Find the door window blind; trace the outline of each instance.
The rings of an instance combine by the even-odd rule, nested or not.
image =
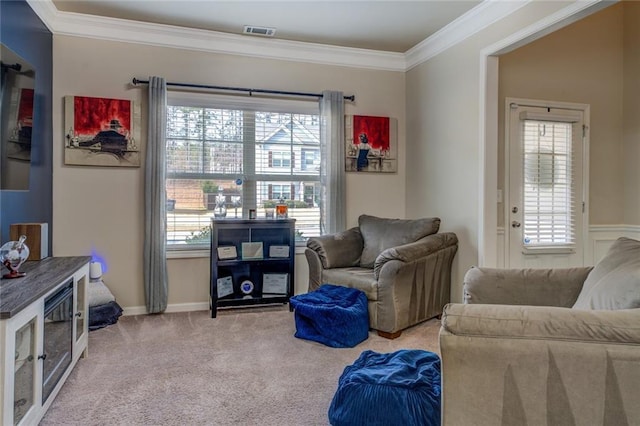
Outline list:
[[[570,248],[575,245],[576,233],[575,225],[576,203],[573,149],[572,150],[573,130],[573,123],[554,121],[524,119],[522,123],[523,139],[523,195],[524,241],[525,247],[565,247]]]

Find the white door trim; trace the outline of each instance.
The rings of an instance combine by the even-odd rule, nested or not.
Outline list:
[[[506,97],[504,106],[505,110],[504,130],[505,134],[504,153],[505,157],[504,171],[503,194],[505,244],[504,251],[504,265],[511,265],[511,229],[509,225],[511,213],[509,208],[514,204],[511,198],[510,178],[511,174],[511,164],[510,115],[510,105],[514,103],[520,106],[580,111],[582,116],[581,120],[587,128],[583,134],[581,151],[583,157],[575,161],[580,161],[582,185],[581,201],[585,203],[581,221],[581,228],[575,231],[580,232],[581,249],[582,255],[580,260],[583,266],[585,264],[589,233],[589,146],[590,105],[582,103],[563,102]]]
[[[497,174],[498,160],[497,156],[498,134],[497,108],[499,104],[497,85],[498,79],[498,55],[515,49],[579,20],[608,6],[613,3],[599,0],[586,0],[575,2],[553,14],[493,44],[486,47],[480,51],[479,120],[479,164],[478,247],[478,266],[494,267],[498,264],[497,243]]]

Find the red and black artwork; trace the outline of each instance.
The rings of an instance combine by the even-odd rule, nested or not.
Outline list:
[[[392,120],[388,117],[366,116],[353,115],[345,117],[346,157],[345,165],[346,171],[367,172],[397,172],[397,156],[395,144],[391,137],[396,135],[392,130]]]
[[[67,110],[65,110],[67,131],[66,135],[65,164],[109,166],[128,166],[137,167],[140,163],[140,155],[134,131],[136,114],[133,101],[127,100],[78,96],[65,98]]]

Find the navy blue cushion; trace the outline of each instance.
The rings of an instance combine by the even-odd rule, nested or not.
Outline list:
[[[324,284],[314,291],[292,297],[290,302],[294,309],[294,313],[296,329],[295,337],[315,341],[335,348],[353,347],[368,338],[369,325],[367,299],[365,294],[361,290],[329,284]]]
[[[440,398],[441,392],[440,359],[436,353],[419,350],[401,350],[391,353],[383,354],[367,350],[351,365],[346,367],[339,380],[338,388],[331,403],[328,414],[331,425],[335,426],[376,425],[391,425],[440,426]]]
[[[89,307],[89,322],[88,327],[90,331],[96,330],[116,323],[123,312],[123,310],[119,304],[113,300],[104,304]]]

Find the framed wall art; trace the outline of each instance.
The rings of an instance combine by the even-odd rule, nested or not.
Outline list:
[[[386,117],[347,115],[345,119],[345,140],[346,144],[345,161],[345,171],[350,172],[368,172],[391,173],[397,172],[397,127],[396,120]]]
[[[78,96],[65,96],[65,164],[72,165],[130,167],[140,167],[140,151],[139,147],[140,133],[140,107],[131,100],[127,100]]]

